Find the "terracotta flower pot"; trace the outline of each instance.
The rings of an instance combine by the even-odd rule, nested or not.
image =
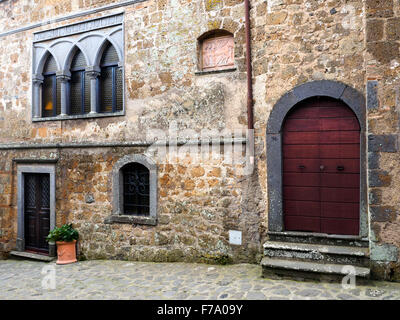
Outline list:
[[[57,246],[57,251],[58,259],[56,263],[57,264],[67,264],[77,262],[76,255],[76,250],[75,243],[76,245],[76,240],[74,240],[70,242],[58,241],[56,242]]]

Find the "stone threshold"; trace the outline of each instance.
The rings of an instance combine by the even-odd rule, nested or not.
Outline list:
[[[286,242],[272,241],[268,241],[263,244],[264,249],[290,250],[296,251],[311,252],[311,251],[331,254],[338,255],[346,255],[364,257],[368,257],[369,252],[369,248],[357,247],[346,246],[324,245],[316,244],[300,243]]]
[[[297,260],[295,261],[280,259],[276,259],[264,257],[261,262],[261,266],[264,268],[282,269],[294,271],[305,272],[309,272],[321,274],[325,274],[340,275],[347,276],[349,273],[346,265],[330,264],[324,264],[312,262],[300,261]],[[363,278],[369,278],[370,274],[370,269],[363,267],[351,266],[354,268],[355,276]]]
[[[304,237],[325,238],[329,239],[348,240],[354,240],[369,241],[369,239],[364,237],[359,236],[343,235],[339,235],[320,233],[304,232],[288,231],[278,232],[274,231],[270,231],[269,230],[268,235],[287,236],[300,237]]]
[[[10,254],[11,256],[15,256],[17,257],[31,259],[39,261],[48,262],[54,261],[55,257],[51,257],[47,255],[33,253],[29,252],[17,251],[11,251]]]
[[[217,70],[201,71],[196,71],[195,74],[196,76],[207,75],[223,73],[228,72],[234,72],[238,69],[235,67],[234,68],[230,68]]]
[[[153,217],[138,216],[130,215],[120,215],[114,214],[112,215],[107,217],[104,221],[105,224],[136,224],[149,225],[153,226],[157,225],[157,219]]]

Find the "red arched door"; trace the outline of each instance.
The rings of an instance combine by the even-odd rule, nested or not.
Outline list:
[[[357,118],[349,107],[342,102],[334,99],[323,97],[304,100],[289,113],[284,123],[283,134],[283,202],[285,231],[304,231],[333,234],[352,235],[359,235],[360,170],[360,128]]]

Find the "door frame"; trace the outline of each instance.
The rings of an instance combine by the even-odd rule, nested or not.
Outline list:
[[[55,179],[55,165],[47,164],[32,164],[28,165],[17,165],[17,213],[18,217],[17,222],[17,233],[16,250],[21,252],[25,251],[25,228],[24,199],[25,173],[41,173],[50,175],[50,230],[54,229],[56,220],[55,211],[55,192],[56,188]],[[49,244],[49,256],[55,256],[55,244]]]
[[[318,96],[329,97],[342,101],[355,113],[360,125],[360,221],[359,236],[363,238],[368,237],[368,207],[366,157],[366,104],[364,95],[353,88],[343,83],[329,80],[320,80],[306,83],[296,87],[280,98],[273,108],[268,120],[266,134],[267,177],[268,195],[268,231],[277,232],[285,232],[282,195],[283,166],[282,163],[282,129],[285,118],[292,108],[305,99]]]

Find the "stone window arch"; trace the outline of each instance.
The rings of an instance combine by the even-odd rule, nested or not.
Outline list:
[[[339,82],[327,80],[319,80],[306,83],[296,87],[280,98],[273,108],[269,117],[267,124],[266,140],[267,150],[267,175],[268,197],[268,229],[269,233],[280,233],[285,231],[283,218],[282,189],[282,128],[287,114],[300,102],[312,97],[322,96],[323,97],[330,97],[344,102],[355,114],[361,127],[360,156],[360,237],[368,237],[368,210],[366,162],[366,108],[365,99],[362,93],[347,85]]]
[[[128,155],[120,159],[114,166],[112,173],[112,196],[113,211],[110,216],[106,218],[105,223],[130,223],[156,225],[157,221],[157,200],[158,196],[157,175],[157,167],[153,160],[144,155],[135,154],[133,155]]]
[[[230,70],[235,68],[235,48],[234,37],[231,32],[221,29],[215,29],[217,30],[212,30],[205,33],[198,38],[198,69],[204,72],[213,71]]]

